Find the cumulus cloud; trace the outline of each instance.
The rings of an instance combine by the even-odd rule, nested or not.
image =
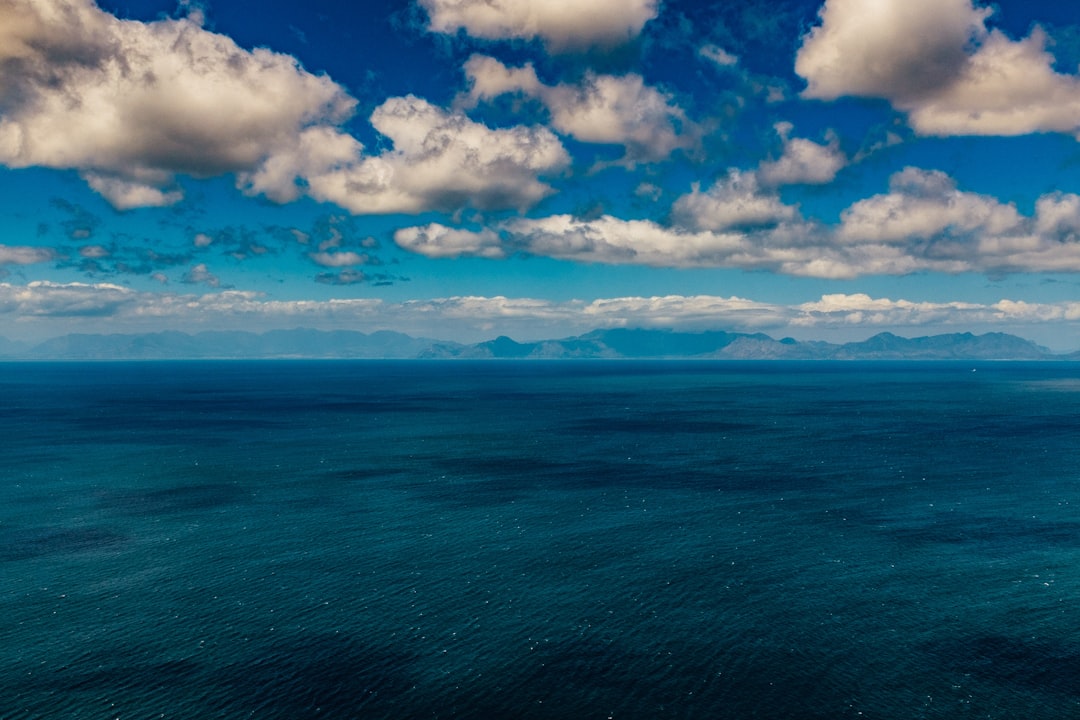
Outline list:
[[[758,168],[757,176],[764,185],[819,184],[826,184],[832,182],[838,173],[847,163],[847,159],[839,146],[839,141],[834,135],[829,138],[828,144],[823,145],[804,138],[793,138],[789,136],[793,127],[790,123],[782,122],[775,126],[783,141],[783,152],[779,159],[762,163]]]
[[[636,74],[618,76],[589,73],[577,84],[548,85],[541,83],[531,63],[519,68],[512,68],[489,56],[473,55],[464,66],[471,90],[459,100],[468,107],[511,92],[538,99],[550,112],[552,128],[581,142],[619,144],[626,148],[625,162],[664,160],[675,150],[693,147],[700,133],[671,96],[645,84],[643,78]]]
[[[220,287],[220,281],[218,277],[211,273],[205,263],[200,263],[193,266],[182,278],[182,282],[186,284],[204,284],[210,287]]]
[[[541,127],[490,128],[459,113],[446,111],[414,96],[387,99],[371,116],[372,126],[393,143],[393,149],[376,156],[362,156],[358,142],[328,153],[326,161],[320,160],[300,173],[306,180],[308,194],[318,200],[329,201],[358,214],[413,213],[431,210],[452,211],[468,205],[481,209],[530,207],[554,191],[537,176],[555,174],[569,165],[569,156],[553,132]],[[297,173],[286,173],[258,181],[255,186],[288,195]]]
[[[659,0],[499,0],[419,0],[429,16],[429,30],[441,33],[455,33],[461,30],[474,37],[491,40],[514,39],[541,39],[553,50],[571,50],[594,46],[609,46],[627,42],[639,34],[646,22],[656,17],[659,11]]]
[[[1080,199],[1077,195],[1055,192],[1038,198],[1034,216],[1023,216],[1014,205],[1002,203],[995,198],[958,189],[953,179],[939,171],[907,168],[891,177],[890,192],[859,201],[843,211],[836,235],[838,243],[854,247],[877,248],[881,255],[889,255],[888,247],[914,269],[939,270],[949,272],[1080,272]]]
[[[1015,41],[985,25],[993,10],[975,6],[971,0],[886,0],[870,3],[859,0],[828,0],[820,12],[821,23],[804,38],[796,59],[795,71],[808,82],[804,97],[829,100],[844,96],[884,98],[908,114],[911,127],[922,135],[1018,135],[1036,132],[1076,133],[1080,126],[1080,76],[1060,73],[1053,69],[1054,58],[1046,49],[1046,34],[1037,26],[1027,38]]]
[[[489,229],[477,232],[447,227],[438,223],[433,223],[426,226],[403,228],[394,232],[394,240],[399,246],[407,250],[433,258],[468,256],[484,257],[495,259],[505,257],[506,253],[497,232]]]
[[[761,190],[753,173],[734,172],[705,193],[697,187],[674,202],[670,225],[648,220],[626,220],[607,215],[591,218],[560,215],[536,218],[514,218],[480,230],[455,229],[439,224],[399,229],[394,240],[404,248],[434,258],[467,256],[502,257],[518,253],[592,263],[645,265],[659,267],[721,267],[766,270],[796,276],[841,279],[870,275],[900,275],[923,271],[954,273],[977,272],[999,275],[1014,272],[1080,272],[1080,195],[1053,192],[1038,199],[1034,215],[1023,215],[1013,206],[989,196],[960,190],[953,179],[939,171],[908,168],[893,175],[888,192],[857,201],[842,212],[840,223],[832,227],[800,216],[796,207],[783,204],[775,193]]]
[[[1022,218],[1014,206],[1002,204],[993,197],[959,191],[951,177],[941,172],[909,167],[891,176],[889,194],[878,195],[859,201],[843,211],[838,235],[841,240],[857,243],[871,242],[902,243],[950,238],[959,240],[1008,234],[1019,230]]]
[[[775,225],[782,222],[795,220],[798,216],[798,209],[783,203],[775,192],[765,190],[761,187],[756,174],[732,169],[725,178],[715,183],[708,191],[702,192],[699,185],[694,184],[691,192],[678,198],[672,207],[672,216],[678,225],[697,230],[721,230]]]
[[[352,114],[355,101],[331,79],[305,72],[294,58],[263,49],[243,50],[227,37],[204,30],[199,14],[147,23],[121,20],[99,9],[91,0],[2,0],[0,12],[0,163],[13,168],[36,166],[79,170],[90,186],[119,208],[168,205],[182,198],[175,181],[178,175],[205,177],[229,173],[256,172],[296,146],[300,136],[314,128],[330,134]]]

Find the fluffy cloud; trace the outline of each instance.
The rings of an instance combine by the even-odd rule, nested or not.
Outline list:
[[[502,258],[506,254],[498,234],[490,229],[477,232],[452,228],[436,223],[421,227],[401,228],[394,233],[394,241],[404,249],[433,258],[468,256],[492,258]]]
[[[640,33],[645,23],[658,16],[659,0],[419,0],[430,17],[429,30],[442,33],[454,33],[462,29],[473,37],[493,40],[508,39],[541,39],[555,50],[577,49],[594,45],[613,45],[628,41]]]
[[[205,263],[199,263],[192,267],[182,278],[182,282],[186,284],[204,284],[210,287],[220,287],[220,281],[218,277],[211,273]]]
[[[842,241],[857,243],[873,242],[902,243],[951,239],[957,241],[1014,233],[1020,229],[1021,217],[1014,206],[1002,204],[993,197],[958,191],[954,180],[941,171],[930,171],[909,167],[890,178],[890,193],[871,197],[857,202],[843,212],[838,234]]]
[[[510,68],[491,56],[474,55],[464,64],[471,91],[461,100],[468,105],[509,93],[517,93],[540,100],[550,113],[552,126],[559,132],[584,142],[618,144],[626,147],[626,162],[662,160],[678,149],[690,148],[696,141],[699,131],[669,95],[646,85],[641,75],[631,74],[621,76],[586,74],[579,84],[546,85],[539,80],[531,63],[519,68]]]
[[[726,178],[715,183],[708,191],[704,192],[695,184],[690,193],[679,198],[674,204],[672,210],[673,217],[679,225],[696,230],[719,230],[776,225],[781,222],[795,220],[798,216],[797,208],[784,204],[776,194],[762,189],[755,174],[731,170]]]
[[[843,212],[836,236],[839,243],[867,247],[890,247],[907,259],[914,269],[940,270],[950,272],[1080,272],[1080,196],[1056,192],[1037,199],[1035,216],[1022,216],[1013,205],[1002,203],[992,197],[958,190],[952,179],[942,172],[908,168],[892,176],[889,193],[871,197],[856,203]]]
[[[840,224],[832,227],[800,217],[798,210],[759,188],[755,175],[735,172],[706,192],[696,189],[675,201],[669,226],[649,220],[626,220],[606,215],[589,220],[566,215],[511,219],[479,231],[449,228],[440,224],[399,229],[394,238],[401,247],[432,257],[484,256],[497,257],[520,253],[591,263],[645,265],[659,267],[720,267],[767,270],[795,276],[842,279],[868,275],[900,275],[923,271],[954,273],[1080,272],[1080,195],[1055,193],[1039,198],[1034,216],[1023,216],[1014,206],[983,195],[959,190],[952,178],[938,171],[908,168],[892,176],[889,192],[858,201],[842,212]]]
[[[666,226],[647,220],[626,220],[606,215],[593,219],[580,219],[566,214],[539,218],[517,218],[501,223],[497,228],[478,231],[452,230],[436,224],[398,230],[394,239],[404,248],[432,257],[453,257],[475,255],[498,257],[516,252],[582,262],[670,267],[734,267],[777,270],[785,273],[816,276],[851,275],[852,271],[842,260],[834,259],[838,254],[804,242],[799,227],[776,227],[754,234],[738,231],[698,231]]]
[[[912,129],[923,135],[1017,135],[1043,131],[1074,133],[1080,128],[1080,77],[1055,72],[1044,32],[1036,27],[1027,38],[1015,42],[997,30],[987,30],[985,23],[992,10],[974,6],[971,0],[883,0],[871,3],[860,0],[828,0],[820,13],[821,23],[806,36],[796,58],[796,72],[808,82],[805,97],[830,100],[846,95],[884,98],[908,114]]]
[[[789,123],[777,123],[776,128],[783,141],[783,153],[779,159],[762,163],[757,172],[758,179],[766,185],[815,184],[826,184],[832,182],[837,174],[847,163],[847,159],[839,146],[839,142],[833,135],[826,146],[803,138],[789,138],[793,126]]]
[[[369,118],[375,129],[393,143],[393,150],[368,156],[358,140],[342,131],[341,125],[352,117],[356,101],[328,77],[307,73],[293,57],[263,49],[243,50],[229,38],[203,29],[200,15],[148,23],[120,20],[85,0],[0,0],[0,164],[15,168],[38,166],[78,170],[86,182],[119,209],[169,205],[183,198],[177,178],[234,174],[241,190],[285,203],[306,194],[359,213],[379,213],[531,206],[552,191],[536,176],[560,171],[570,160],[553,133],[541,128],[491,129],[414,97],[390,98]]]
[[[182,197],[175,183],[178,175],[204,177],[230,173],[256,172],[296,146],[303,132],[315,127],[329,134],[352,114],[355,101],[331,79],[305,72],[294,58],[262,49],[245,51],[228,38],[201,28],[199,16],[146,23],[120,20],[96,7],[90,0],[1,0],[0,5],[0,163],[13,168],[39,166],[79,170],[87,182],[119,208],[171,204]]]
[[[376,156],[361,156],[359,144],[329,154],[315,166],[309,166],[299,174],[307,179],[307,192],[317,200],[333,202],[355,213],[411,213],[432,210],[454,210],[467,205],[481,209],[530,207],[553,192],[550,186],[538,180],[538,176],[559,172],[569,164],[569,156],[555,135],[542,127],[521,127],[493,129],[473,121],[461,113],[448,112],[414,96],[389,99],[375,110],[370,120],[375,128],[393,142],[393,149]],[[282,173],[274,183],[266,185],[288,192],[295,174]]]

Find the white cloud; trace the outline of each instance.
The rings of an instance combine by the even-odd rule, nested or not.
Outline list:
[[[894,175],[890,180],[890,193],[871,197],[857,202],[842,212],[838,236],[842,241],[855,243],[876,242],[908,244],[912,242],[951,238],[958,241],[990,236],[995,237],[1019,231],[1023,219],[1014,206],[1002,204],[993,197],[959,191],[953,179],[941,172],[908,167]]]
[[[481,209],[530,207],[554,191],[536,177],[559,172],[569,164],[569,155],[554,134],[542,127],[491,128],[473,121],[461,113],[448,112],[414,96],[389,99],[376,109],[371,118],[372,126],[393,142],[393,148],[377,156],[361,157],[359,144],[329,153],[328,160],[306,170],[307,191],[314,199],[333,202],[355,213],[412,213],[430,210],[455,210],[467,205]]]
[[[924,271],[952,273],[1080,272],[1080,196],[1056,192],[1038,199],[1034,216],[1021,215],[1016,207],[989,196],[959,190],[953,179],[939,171],[908,168],[892,176],[889,192],[856,202],[841,213],[841,223],[833,226],[802,218],[795,207],[783,204],[775,193],[761,190],[753,173],[734,172],[705,193],[696,187],[673,204],[670,226],[647,220],[626,220],[607,215],[587,220],[568,215],[511,219],[478,231],[451,228],[437,224],[398,230],[394,238],[401,247],[432,257],[480,256],[498,258],[520,253],[591,263],[644,265],[658,267],[720,267],[765,270],[796,276],[841,279],[870,275],[901,275]]]
[[[33,282],[23,286],[0,283],[0,319],[5,335],[19,329],[42,337],[65,332],[135,332],[167,328],[184,330],[310,327],[359,329],[368,332],[386,328],[444,339],[483,340],[505,333],[522,339],[557,338],[598,328],[653,327],[688,330],[715,329],[768,332],[775,337],[787,332],[818,338],[839,330],[842,337],[861,337],[885,329],[899,330],[917,328],[925,334],[951,331],[1027,330],[1029,334],[1053,335],[1080,322],[1080,302],[1039,303],[1008,299],[990,303],[895,300],[860,294],[830,294],[813,301],[784,305],[745,298],[703,295],[631,296],[560,301],[522,297],[458,296],[391,303],[376,299],[272,300],[253,292],[217,291],[199,295],[162,292],[141,292],[113,284]]]
[[[42,281],[35,281],[23,286],[0,283],[0,312],[16,315],[25,322],[41,317],[89,317],[114,315],[136,302],[138,294],[125,287],[112,284],[57,283]]]
[[[838,243],[854,248],[876,248],[880,257],[888,256],[890,247],[898,263],[902,260],[911,270],[936,270],[948,272],[1080,272],[1080,196],[1055,192],[1038,198],[1034,216],[1024,216],[1011,204],[1002,203],[993,197],[959,190],[952,178],[938,171],[907,168],[891,178],[889,193],[871,197],[855,203],[843,212],[835,235]]]
[[[368,255],[358,253],[351,251],[327,252],[323,251],[309,254],[309,256],[312,261],[323,267],[347,267],[366,264],[370,259]]]
[[[699,49],[699,55],[722,67],[732,67],[738,63],[738,57],[713,44],[707,44]]]
[[[314,127],[332,134],[352,113],[355,101],[330,78],[309,74],[291,57],[263,49],[243,50],[227,37],[202,29],[200,14],[148,23],[121,20],[97,8],[90,0],[7,0],[0,4],[0,131],[0,163],[13,168],[36,166],[79,170],[88,184],[119,208],[168,205],[180,199],[177,175],[207,176],[256,172],[296,146],[302,133]]]
[[[664,160],[675,150],[693,147],[700,132],[669,95],[645,84],[643,78],[636,74],[617,76],[587,73],[579,84],[546,85],[539,80],[531,63],[519,68],[510,68],[491,56],[473,55],[464,67],[471,90],[459,101],[470,106],[508,93],[517,93],[540,100],[550,113],[552,126],[559,132],[584,142],[623,145],[626,149],[625,162]]]
[[[734,233],[694,232],[674,230],[646,220],[624,220],[606,215],[593,220],[580,220],[568,215],[558,215],[535,219],[513,219],[504,225],[513,245],[535,255],[587,262],[665,266],[725,265],[732,256],[748,251],[745,235]]]
[[[708,191],[704,192],[695,184],[691,192],[677,199],[672,208],[672,215],[678,225],[697,230],[720,230],[774,225],[783,222],[798,219],[798,208],[784,204],[774,192],[762,189],[755,174],[731,169],[725,179],[716,182]]]
[[[816,301],[800,304],[794,308],[798,314],[790,321],[793,325],[807,327],[835,324],[867,326],[914,326],[930,324],[956,324],[968,322],[987,322],[995,311],[991,306],[972,303],[957,302],[941,303],[873,298],[865,294],[827,294]]]
[[[437,223],[433,223],[426,226],[403,228],[394,232],[394,241],[404,249],[433,258],[468,256],[492,258],[503,258],[506,254],[498,234],[489,229],[478,232],[452,228]]]
[[[816,184],[826,184],[832,182],[838,173],[847,163],[847,159],[840,148],[838,139],[833,135],[826,146],[804,138],[794,138],[788,137],[793,126],[789,123],[777,123],[776,128],[783,141],[783,152],[778,160],[763,162],[758,168],[757,177],[765,185]]]
[[[632,39],[640,33],[645,23],[656,17],[659,11],[659,0],[419,0],[430,16],[429,30],[442,33],[454,33],[461,29],[474,37],[492,40],[540,38],[554,50],[578,49],[594,45],[615,45]]]
[[[1036,132],[1076,133],[1080,126],[1080,77],[1055,72],[1045,33],[1037,26],[1028,37],[1015,42],[997,30],[987,30],[985,23],[992,10],[974,6],[971,0],[828,0],[820,12],[821,23],[806,36],[796,58],[796,72],[808,81],[805,97],[829,100],[847,95],[884,98],[909,115],[910,126],[922,135],[1018,135]]]
[[[193,266],[182,278],[182,282],[186,284],[204,284],[213,287],[220,287],[220,281],[218,277],[211,273],[205,263],[200,263]]]
[[[52,249],[43,247],[0,245],[0,265],[28,265],[38,263],[47,262],[56,258],[56,253]]]

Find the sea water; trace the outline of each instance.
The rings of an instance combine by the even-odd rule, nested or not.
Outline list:
[[[195,363],[0,364],[0,718],[1080,718],[1080,366],[1074,364],[493,362],[201,362]]]

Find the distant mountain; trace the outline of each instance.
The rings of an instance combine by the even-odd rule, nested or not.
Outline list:
[[[401,333],[382,331],[370,334],[352,331],[323,331],[308,329],[270,331],[263,334],[236,331],[209,331],[192,335],[176,332],[123,335],[72,334],[48,340],[26,351],[23,356],[33,359],[228,359],[253,358],[415,358],[434,344],[434,340],[412,337]]]
[[[1031,342],[1002,332],[977,335],[962,333],[906,338],[884,332],[863,341],[838,344],[816,341],[777,340],[765,334],[715,331],[693,333],[651,329],[620,329],[598,330],[574,337],[522,343],[505,336],[470,345],[414,337],[386,330],[369,334],[353,331],[323,331],[303,328],[258,334],[238,331],[219,331],[195,333],[167,332],[139,334],[70,334],[30,347],[0,339],[0,358],[72,360],[299,358],[413,359],[647,359],[836,360],[1080,360],[1080,353],[1058,356]]]
[[[30,344],[14,341],[0,336],[0,359],[6,358],[17,357],[25,354],[30,348]]]
[[[424,357],[461,358],[543,359],[606,358],[642,359],[650,358],[719,359],[861,360],[884,359],[956,360],[985,359],[1033,360],[1057,358],[1047,350],[1017,336],[995,333],[977,336],[969,333],[910,338],[883,333],[861,342],[834,344],[818,341],[799,342],[787,337],[779,341],[762,333],[747,334],[718,331],[695,333],[645,329],[615,329],[595,331],[570,338],[529,343],[518,343],[504,336],[486,342],[453,348],[430,348]]]

